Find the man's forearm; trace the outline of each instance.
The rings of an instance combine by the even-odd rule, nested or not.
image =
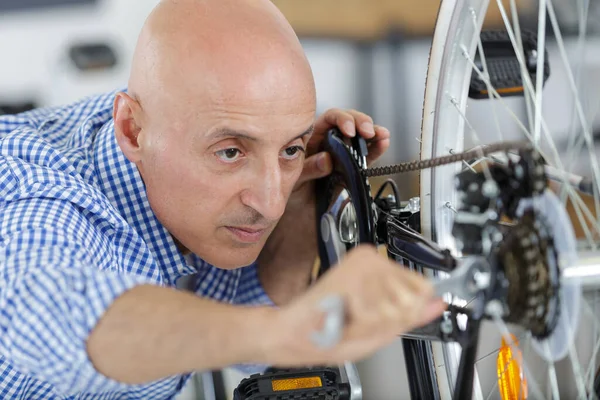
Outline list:
[[[274,310],[263,308],[246,308],[217,303],[188,293],[166,288],[145,285],[136,287],[125,293],[112,304],[89,336],[87,344],[88,355],[98,371],[108,377],[120,382],[135,384],[148,382],[169,376],[199,370],[218,369],[229,365],[250,362],[265,363],[266,344],[265,329],[270,323]]]

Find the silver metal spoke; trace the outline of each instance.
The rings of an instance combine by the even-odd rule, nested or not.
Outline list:
[[[490,400],[494,393],[494,392],[498,387],[499,382],[498,384],[499,379],[496,379],[495,382],[488,395],[486,398],[486,400]]]
[[[582,372],[582,367],[579,360],[576,350],[572,342],[569,349],[569,358],[571,362],[573,373],[575,379],[578,392],[579,398],[586,399],[586,387],[584,379],[584,376]]]
[[[483,74],[483,73],[477,66],[469,56],[465,48],[461,54],[466,58],[480,78],[483,80],[490,89],[490,91],[495,99],[500,101],[500,102],[505,108],[508,113],[511,117],[517,124],[520,129],[524,134],[527,138],[532,138],[530,131],[528,130],[520,119],[510,108],[492,85],[488,77]]]
[[[544,119],[542,117],[541,122],[541,126],[551,148],[555,162],[558,166],[558,170],[563,172],[563,181],[567,178],[564,172],[564,168],[554,141],[550,135],[549,131]],[[525,135],[534,145],[539,152],[543,154],[542,150],[536,144],[530,134],[525,127],[504,102],[496,90],[492,88],[495,97],[499,99],[513,117]],[[594,242],[593,238],[588,233],[589,231],[578,209],[580,207],[588,208],[582,201],[578,201],[574,207],[575,211],[580,222],[584,228],[590,244]],[[467,59],[481,79],[489,83],[489,79],[481,73],[479,69],[467,54],[465,49],[463,49],[463,56]],[[509,36],[514,47],[515,45],[514,36],[507,21],[505,12],[500,0],[498,0],[505,22]],[[575,191],[569,185],[565,185],[568,194],[571,199],[579,197],[580,198],[579,194]],[[528,75],[524,77],[525,86],[533,96],[533,90],[531,81]],[[517,53],[517,58],[524,69],[524,63],[521,56]]]
[[[538,21],[537,53],[536,79],[535,104],[534,131],[534,142],[537,146],[539,143],[541,132],[542,106],[542,97],[544,78],[545,46],[546,8],[546,0],[539,0]]]
[[[467,125],[471,134],[473,140],[475,144],[482,145],[481,141],[474,128],[467,118],[466,116],[460,108],[455,98],[450,98],[450,101],[454,106],[461,117]],[[486,180],[486,181],[495,183],[491,174],[490,170],[486,163],[482,163],[483,170]],[[479,154],[479,158],[484,158],[485,156],[480,146],[478,149]]]
[[[600,348],[600,338],[596,335],[593,336],[596,337],[596,343],[593,350],[591,360],[585,375],[588,380],[588,392],[593,393],[594,380],[596,371],[596,359],[598,355]]]
[[[579,195],[568,183],[565,187],[569,196],[573,201],[575,211],[580,223],[584,229],[587,238],[590,243],[594,242],[593,238],[581,214],[581,210],[578,208],[584,208],[590,216],[591,213]],[[490,88],[495,98],[497,98],[506,108],[509,113],[517,123],[527,138],[533,143],[533,139],[527,129],[515,114],[506,105],[501,97],[493,87]],[[553,140],[549,141],[556,163],[560,166],[556,170],[563,174],[562,178],[564,182],[568,180],[557,150]],[[489,83],[489,79],[483,75],[481,71],[468,55],[465,49],[463,49],[463,55],[472,66],[481,79]],[[543,118],[542,119],[541,124],[543,132],[549,137],[548,128]],[[599,233],[600,233],[600,227],[596,227]],[[538,151],[542,152],[538,146]],[[576,202],[574,199],[580,200]]]
[[[596,241],[593,237],[588,225],[580,216],[579,212],[583,212],[587,215],[585,216],[592,222],[591,226],[595,228],[597,233],[600,234],[600,225],[594,223],[594,218],[589,209],[584,203],[580,197],[575,197],[576,203],[574,203],[575,210],[579,219],[582,229],[583,229],[589,244],[592,249],[596,249],[597,247]]]
[[[572,139],[573,143],[573,147],[571,148],[567,147],[567,151],[566,156],[570,156],[565,164],[570,167],[568,171],[571,172],[573,164],[576,160],[582,150],[582,148],[585,144],[585,139],[583,135],[579,135],[574,132],[568,134],[570,135],[568,139]],[[588,118],[588,129],[592,130],[592,125],[597,116],[600,112],[600,95],[594,105],[595,106],[591,107],[591,112]]]
[[[511,26],[503,4],[501,0],[496,0],[509,37],[514,50],[518,48],[518,46],[514,32]],[[553,152],[558,168],[564,171],[556,145],[552,137],[551,136],[543,118],[540,117],[540,124],[542,129]],[[525,74],[523,77],[524,90],[529,92],[531,96],[535,96],[535,92],[529,74]],[[516,52],[515,54],[519,63],[522,68],[527,68],[522,54]],[[537,150],[541,152],[537,142],[528,132],[526,135],[534,145]],[[536,105],[535,104],[537,110],[537,103]]]
[[[577,44],[577,59],[576,63],[577,69],[576,71],[577,87],[581,89],[581,83],[582,67],[584,56],[584,42],[587,30],[587,15],[589,7],[589,0],[577,0],[579,5],[578,10],[579,30]],[[568,157],[574,154],[572,152],[576,142],[576,138],[580,138],[576,133],[576,128],[577,124],[575,104],[573,104],[571,111],[571,120],[568,132],[568,142],[566,156],[572,162],[567,162],[566,164],[569,168],[570,173],[575,157]],[[564,195],[566,199],[566,193]]]
[[[513,24],[517,40],[518,48],[518,53],[524,56],[524,48],[522,42],[522,38],[519,19],[518,15],[518,11],[515,0],[510,0],[510,5],[511,13],[513,20]],[[529,125],[529,129],[532,133],[534,129],[533,122],[532,109],[532,105],[533,99],[527,91],[524,91],[524,96],[528,121]],[[528,74],[528,70],[522,65],[520,65],[521,71],[522,76]]]
[[[549,367],[548,370],[548,374],[551,391],[551,399],[558,400],[560,399],[560,396],[558,386],[558,380],[556,374],[555,362],[551,361],[547,363]],[[546,340],[544,343],[544,349],[548,358],[548,359],[552,359],[551,351]]]
[[[589,377],[590,382],[590,388],[593,386],[594,377],[596,370],[596,359],[600,350],[600,337],[598,336],[598,332],[600,329],[600,320],[597,315],[595,310],[598,305],[594,304],[594,309],[592,309],[588,302],[584,299],[582,299],[583,308],[584,312],[589,313],[592,318],[594,332],[593,338],[596,338],[596,342],[592,352],[592,356],[591,361],[586,372],[585,376]],[[598,294],[596,290],[595,294],[596,298]],[[590,389],[590,393],[591,392],[594,391]]]
[[[578,92],[572,70],[569,64],[561,32],[559,27],[551,0],[548,0],[547,7],[548,14],[557,42],[558,46],[567,74],[568,79],[575,102],[578,116],[582,127],[582,131],[588,148],[592,170],[592,175],[596,184],[596,188],[600,188],[600,167],[595,153],[595,147],[593,141],[591,129],[587,126],[582,104],[578,96]],[[600,212],[600,203],[598,203],[598,197],[594,195],[597,212]]]
[[[496,110],[496,104],[493,100],[493,96],[491,90],[492,86],[489,80],[489,70],[488,70],[486,58],[481,39],[481,35],[479,35],[478,38],[477,48],[482,62],[483,74],[488,78],[485,82],[488,92],[488,97],[490,100],[492,110],[497,133],[500,141],[503,141],[504,139]],[[473,25],[477,30],[477,17],[475,13],[475,10],[471,8],[471,12]]]

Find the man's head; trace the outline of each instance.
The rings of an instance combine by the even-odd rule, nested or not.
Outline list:
[[[119,94],[115,100],[114,118],[117,140],[126,157],[136,164],[145,183],[150,204],[159,219],[179,243],[207,261],[221,268],[233,268],[247,265],[256,259],[268,236],[283,213],[291,191],[302,170],[305,149],[315,116],[315,91],[312,73],[297,37],[285,19],[269,0],[163,0],[153,12],[142,30],[136,50],[127,94]]]

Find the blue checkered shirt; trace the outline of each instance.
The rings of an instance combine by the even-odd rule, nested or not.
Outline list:
[[[141,178],[134,164],[125,158],[115,140],[112,113],[114,93],[89,98],[66,107],[40,109],[14,116],[0,116],[0,399],[166,399],[175,397],[190,375],[172,377],[145,385],[125,385],[107,378],[95,370],[86,353],[86,338],[104,312],[119,295],[137,285],[146,284],[177,286],[179,278],[191,279],[198,295],[229,303],[249,305],[272,304],[259,283],[255,265],[236,270],[219,270],[194,256],[183,258],[173,240],[151,210]]]

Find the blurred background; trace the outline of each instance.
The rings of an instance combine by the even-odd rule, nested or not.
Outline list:
[[[430,44],[440,1],[433,0],[274,0],[295,28],[304,46],[316,79],[319,112],[331,107],[354,108],[372,115],[377,123],[388,127],[392,133],[392,148],[380,162],[385,164],[418,159],[422,106]],[[33,108],[63,104],[87,95],[109,91],[126,86],[132,54],[140,27],[157,0],[0,0],[0,113],[10,114]],[[358,364],[366,399],[401,399],[407,391],[402,348],[399,342]],[[551,61],[552,75],[545,90],[545,114],[552,129],[567,135],[569,120],[565,118],[564,99],[569,92],[561,63]],[[589,4],[588,31],[590,35],[582,68],[589,78],[586,82],[592,93],[600,94],[600,43],[594,35],[600,31],[600,1],[592,0]],[[554,1],[564,31],[571,37],[576,33],[577,13],[572,0]],[[491,130],[489,103],[469,105],[468,116],[475,128],[484,133]],[[521,0],[519,4],[520,17],[525,27],[536,29],[537,1]],[[418,176],[404,175],[396,178],[404,199],[418,194]],[[488,28],[503,26],[497,8],[492,3],[486,22]],[[516,115],[525,118],[525,107],[522,98],[513,98],[508,101]],[[242,376],[228,370],[224,381],[232,388]],[[193,382],[180,399],[200,398],[201,389],[195,395]],[[557,59],[555,44],[550,40],[547,47],[552,61]]]

